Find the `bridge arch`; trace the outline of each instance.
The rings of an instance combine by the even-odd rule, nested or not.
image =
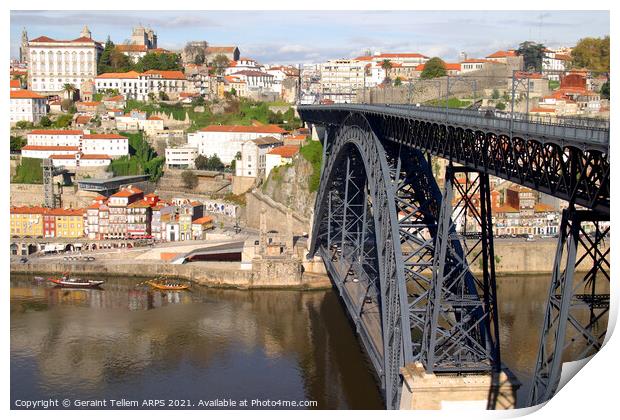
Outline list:
[[[333,135],[335,140],[324,143],[329,149],[322,176],[321,188],[317,197],[315,212],[315,226],[319,231],[312,237],[311,254],[320,253],[333,277],[343,276],[341,284],[336,284],[348,305],[362,305],[350,309],[349,313],[359,314],[359,319],[353,319],[361,333],[376,369],[381,375],[381,381],[389,407],[397,406],[400,386],[400,368],[412,360],[411,336],[400,239],[398,229],[398,216],[395,204],[395,190],[390,167],[381,143],[364,116],[352,112],[337,129],[329,129],[327,135]],[[372,300],[373,286],[380,312],[381,348],[373,353],[372,332],[363,330],[367,327],[363,318],[364,303]],[[338,268],[334,258],[341,259],[347,253],[354,254],[365,262]],[[365,265],[375,266],[379,285],[375,284],[360,270]],[[344,237],[354,235],[358,245],[357,249],[351,249]],[[365,289],[361,300],[358,292],[353,291],[355,281],[361,283]],[[365,234],[374,237],[374,244],[367,248]],[[334,212],[333,206],[339,206],[340,210]],[[341,240],[334,240],[333,236],[341,236]],[[352,197],[353,189],[357,195]]]

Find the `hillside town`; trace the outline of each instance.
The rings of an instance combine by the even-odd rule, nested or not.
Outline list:
[[[570,118],[601,120],[609,119],[609,73],[599,68],[586,68],[570,54],[577,46],[552,49],[528,41],[510,50],[490,51],[485,57],[471,57],[464,51],[454,63],[419,52],[371,52],[352,58],[338,58],[315,64],[276,63],[267,65],[242,54],[240,45],[213,45],[207,41],[189,41],[180,52],[159,48],[156,30],[140,25],[132,28],[125,43],[94,39],[87,24],[75,39],[58,40],[41,33],[32,38],[24,27],[18,57],[10,62],[11,163],[12,167],[11,230],[12,238],[115,239],[142,239],[158,242],[206,239],[206,232],[226,226],[260,228],[249,221],[246,195],[265,190],[267,182],[282,179],[282,172],[313,155],[314,174],[308,182],[317,184],[321,155],[311,151],[320,147],[316,131],[302,125],[295,111],[297,104],[372,103],[426,104],[491,111],[497,115],[516,112],[547,121]],[[495,234],[501,237],[557,235],[562,201],[493,177],[493,209]],[[307,218],[311,209],[289,204],[295,199],[280,197],[280,202],[291,211]],[[447,163],[436,157],[433,166],[440,183]],[[30,252],[15,245],[11,251],[18,256]],[[317,185],[303,186],[313,193]],[[541,59],[532,61],[535,51]]]

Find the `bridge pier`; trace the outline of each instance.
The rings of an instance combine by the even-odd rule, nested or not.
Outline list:
[[[428,410],[468,408],[476,407],[482,409],[511,409],[516,408],[517,398],[517,391],[520,385],[509,371],[501,371],[497,375],[489,373],[477,374],[447,375],[439,375],[428,373],[420,362],[409,363],[400,370],[403,380],[400,405],[400,410]]]

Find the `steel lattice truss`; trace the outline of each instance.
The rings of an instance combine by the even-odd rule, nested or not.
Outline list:
[[[381,383],[388,408],[399,408],[401,381],[399,369],[409,362],[421,361],[428,372],[446,373],[487,372],[497,375],[501,365],[496,294],[489,175],[495,175],[593,209],[598,221],[609,217],[609,164],[607,148],[551,139],[527,140],[504,133],[483,132],[472,128],[377,113],[337,112],[300,107],[301,118],[324,127],[324,155],[320,186],[315,205],[310,255],[320,255],[344,302]],[[541,344],[537,374],[539,394],[551,388],[564,350],[556,340],[574,320],[570,317],[555,330],[558,318],[552,311],[567,304],[555,302],[563,292],[555,292],[551,292],[543,339],[546,344],[551,336],[551,346]],[[589,324],[575,330],[583,336],[609,308],[608,295],[573,293],[568,301],[588,304],[592,315]],[[446,177],[447,188],[442,196],[430,169],[430,155],[445,157],[452,162]],[[604,333],[590,340],[591,350],[597,350]],[[594,240],[586,255],[596,255],[600,240]],[[589,279],[592,284],[606,270],[595,269]],[[555,284],[570,276],[561,275],[556,261]],[[480,267],[481,274],[474,276],[469,267]],[[565,232],[558,249],[564,246],[569,235]],[[494,395],[489,395],[489,408],[493,407]],[[569,264],[564,271],[569,274],[575,267]],[[468,235],[469,229],[481,233]]]
[[[562,363],[565,359],[580,360],[593,354],[601,348],[606,333],[607,321],[604,317],[609,313],[610,249],[605,243],[608,239],[609,227],[603,228],[600,223],[608,218],[591,210],[580,211],[570,207],[563,212],[559,241],[555,257],[554,268],[541,337],[533,384],[530,395],[530,405],[541,404],[551,398],[557,389],[560,380]],[[584,267],[591,267],[582,278],[577,271]],[[593,224],[594,230],[588,233],[584,228],[589,222]],[[568,350],[580,349],[575,353],[568,356]]]
[[[437,265],[436,246],[442,198],[426,158],[415,149],[389,146],[385,149],[363,117],[353,114],[338,130],[329,130],[321,186],[315,207],[315,223],[310,250],[323,258],[330,276],[336,285],[381,381],[388,407],[398,408],[401,380],[399,372],[404,364],[429,355],[423,348],[423,337],[428,324],[429,295],[437,281],[432,275],[432,268]],[[480,282],[469,272],[467,259],[476,262],[482,254],[479,240],[469,249],[463,250],[459,238],[450,238],[447,264],[455,270],[446,274],[442,297],[453,297],[439,305],[451,307],[444,313],[454,317],[454,309],[474,304],[465,314],[460,309],[452,328],[461,332],[451,337],[451,330],[434,325],[434,330],[442,335],[433,346],[430,371],[469,372],[487,371],[500,364],[496,338],[492,338],[490,325],[496,318],[494,293],[485,293],[492,278],[494,286],[494,271],[490,265],[491,278],[485,275]],[[466,197],[479,192],[482,184],[488,197],[488,178],[477,176],[487,184],[475,181],[476,188],[460,195]],[[491,215],[475,213],[480,224]],[[483,255],[493,258],[487,246]],[[453,235],[454,226],[448,228]],[[444,217],[451,218],[451,211]]]
[[[460,119],[442,121],[419,116],[414,112],[405,112],[396,107],[375,107],[348,105],[364,115],[379,138],[407,146],[519,184],[585,207],[609,214],[609,143],[581,141],[568,137],[569,127],[562,131],[567,137],[552,135],[541,136],[519,131],[513,133],[500,129],[481,129]],[[338,126],[351,111],[342,110],[337,105],[334,110],[327,106],[301,106],[298,110],[304,121],[320,125]],[[593,135],[600,134],[602,130],[590,130]],[[590,132],[584,129],[583,137]]]

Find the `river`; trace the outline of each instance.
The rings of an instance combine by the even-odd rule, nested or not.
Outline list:
[[[231,290],[194,287],[192,292],[153,292],[134,279],[108,278],[103,290],[58,289],[36,282],[31,276],[11,275],[11,403],[14,408],[16,400],[70,399],[190,400],[196,409],[196,401],[230,400],[315,401],[320,409],[382,409],[383,403],[376,382],[336,293],[332,290],[316,291]],[[519,392],[519,402],[524,401],[536,356],[549,276],[503,277],[497,281],[503,361],[523,384]]]

